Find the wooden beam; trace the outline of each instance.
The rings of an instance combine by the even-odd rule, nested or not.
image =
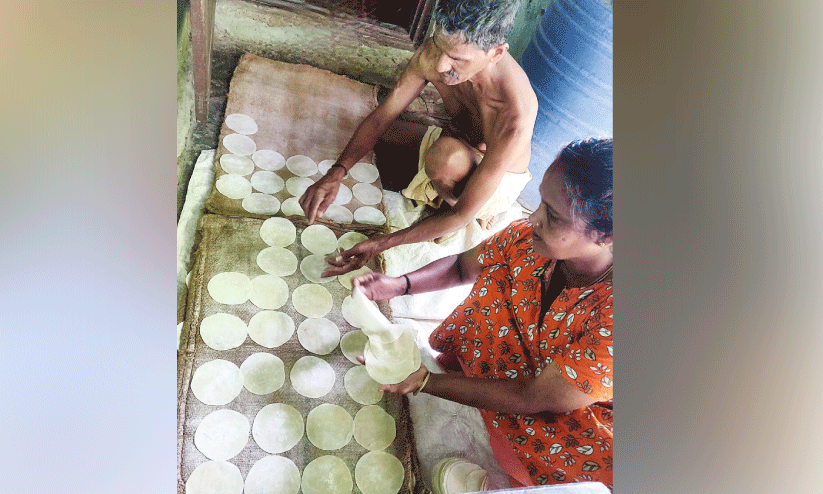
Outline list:
[[[208,119],[208,107],[210,80],[212,49],[216,0],[190,0],[191,6],[192,51],[193,61],[193,77],[195,97],[195,113],[197,121],[204,122]]]

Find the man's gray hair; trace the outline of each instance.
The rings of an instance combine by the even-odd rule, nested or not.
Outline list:
[[[520,4],[520,0],[440,0],[435,9],[435,21],[438,29],[445,35],[457,35],[466,43],[472,43],[485,52],[498,45],[505,43],[514,23]]]

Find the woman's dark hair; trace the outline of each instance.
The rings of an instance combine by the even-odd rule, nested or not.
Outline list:
[[[557,159],[565,176],[565,190],[570,203],[572,217],[581,219],[589,232],[597,232],[607,237],[612,237],[613,168],[612,153],[612,138],[589,138],[584,140],[576,140],[566,145],[560,152]]]

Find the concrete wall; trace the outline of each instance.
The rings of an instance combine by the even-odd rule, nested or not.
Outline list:
[[[178,14],[177,67],[177,215],[179,219],[185,196],[186,189],[195,159],[193,145],[193,136],[195,124],[191,36],[190,12],[187,5]],[[182,6],[178,2],[178,10]]]

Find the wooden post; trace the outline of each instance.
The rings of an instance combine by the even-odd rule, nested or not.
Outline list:
[[[190,0],[191,11],[192,50],[193,62],[193,78],[195,98],[195,113],[197,121],[204,122],[208,119],[208,108],[212,47],[216,0]]]

